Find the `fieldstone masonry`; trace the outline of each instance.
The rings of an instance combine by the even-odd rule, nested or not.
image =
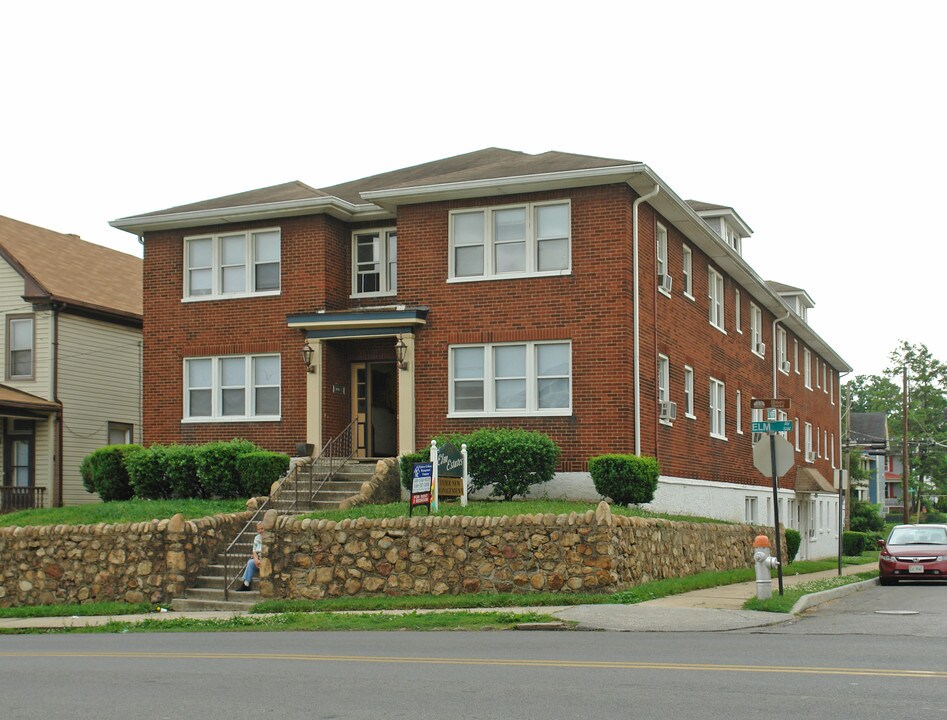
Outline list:
[[[320,599],[347,596],[445,594],[489,592],[609,592],[652,580],[694,574],[700,572],[752,567],[753,539],[761,533],[772,537],[772,529],[739,525],[683,523],[613,515],[605,502],[582,515],[525,515],[509,517],[429,516],[397,519],[332,521],[268,516],[264,538],[264,562],[261,571],[261,596],[268,598]]]
[[[27,605],[79,603],[90,601],[164,602],[181,595],[186,583],[191,582],[247,521],[250,514],[245,512],[185,521],[181,515],[148,522],[107,525],[15,527],[0,528],[0,607]]]
[[[742,525],[684,523],[613,515],[605,502],[583,514],[498,517],[434,516],[373,520],[298,520],[269,511],[265,514],[260,589],[263,598],[312,599],[352,596],[444,595],[485,592],[609,592],[656,579],[685,576],[700,572],[752,567],[753,539],[761,533],[773,540],[772,529]],[[249,511],[186,521],[181,516],[133,524],[0,528],[0,607],[110,600],[163,603],[177,597],[250,518]]]

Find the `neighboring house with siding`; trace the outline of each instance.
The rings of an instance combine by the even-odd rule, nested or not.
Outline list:
[[[554,152],[535,155],[491,148],[320,189],[293,182],[112,221],[112,225],[138,235],[144,243],[144,302],[145,442],[173,443],[246,437],[272,450],[287,452],[304,439],[319,448],[354,424],[354,443],[360,455],[374,457],[414,451],[436,435],[507,425],[549,434],[563,450],[555,480],[538,493],[596,499],[587,466],[589,457],[611,451],[656,456],[663,468],[654,508],[739,521],[773,523],[771,482],[753,467],[754,398],[787,397],[792,405],[776,419],[793,420],[794,467],[779,482],[780,521],[803,531],[802,558],[834,553],[838,499],[830,479],[840,460],[839,373],[852,369],[807,323],[811,300],[802,290],[762,280],[742,258],[742,244],[752,230],[732,207],[683,199],[643,163]]]
[[[78,468],[84,456],[106,444],[139,442],[141,434],[141,301],[142,259],[64,234],[0,216],[0,311],[3,315],[3,352],[0,356],[0,449],[3,465],[2,510],[96,502],[98,497],[85,491]]]

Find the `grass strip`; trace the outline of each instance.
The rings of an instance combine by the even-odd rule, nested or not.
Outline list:
[[[186,520],[201,518],[223,513],[240,512],[246,510],[246,500],[217,500],[176,499],[172,500],[133,500],[39,509],[26,510],[0,515],[0,527],[15,526],[32,526],[114,524],[141,522],[169,518],[178,513],[182,514]]]
[[[287,613],[265,616],[239,616],[223,619],[176,618],[167,620],[149,619],[133,622],[111,621],[103,625],[65,628],[29,628],[0,630],[0,634],[60,634],[67,633],[96,634],[174,632],[224,632],[243,631],[262,632],[285,631],[387,631],[402,630],[425,631],[445,631],[510,630],[521,624],[556,621],[554,617],[532,612],[521,613],[448,611],[425,613],[413,612],[393,614],[375,613]]]
[[[156,606],[146,603],[101,602],[82,604],[44,605],[0,608],[0,618],[28,618],[51,617],[94,616],[143,614],[156,612]]]
[[[805,595],[811,594],[871,579],[878,576],[878,570],[874,570],[856,574],[821,579],[790,586],[784,588],[784,595],[774,595],[768,599],[751,598],[744,603],[743,608],[749,610],[755,610],[767,612],[789,613],[799,599]]]

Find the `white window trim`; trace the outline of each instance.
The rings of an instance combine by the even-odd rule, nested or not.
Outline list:
[[[693,253],[690,247],[686,243],[683,247],[682,273],[684,281],[683,283],[684,287],[683,292],[684,296],[694,302],[696,299],[693,294]]]
[[[758,348],[762,345],[763,339],[763,332],[762,323],[763,321],[762,310],[751,301],[749,313],[750,317],[750,344],[751,352],[761,358],[765,358],[765,352],[758,352]]]
[[[280,382],[276,386],[279,391],[280,410],[282,407],[282,395],[281,378],[282,366],[280,353],[258,353],[244,355],[196,356],[184,358],[182,365],[183,375],[183,397],[182,402],[183,412],[182,423],[190,424],[260,422],[272,422],[281,420],[281,415],[223,415],[220,405],[221,383],[219,366],[222,358],[245,358],[245,371],[245,408],[253,406],[256,386],[253,382],[253,358],[274,357],[280,359]],[[190,417],[190,399],[188,369],[188,361],[211,360],[211,415]]]
[[[791,373],[789,369],[782,369],[788,362],[787,334],[785,329],[778,326],[777,331],[776,347],[777,353],[777,361],[780,372],[787,376]]]
[[[389,256],[389,240],[393,235],[397,243],[397,227],[384,227],[382,228],[369,228],[353,231],[351,237],[352,277],[351,293],[350,298],[357,298],[392,296],[397,295],[397,274],[395,280],[395,288],[389,287],[389,270],[392,262]],[[378,235],[380,252],[378,264],[380,268],[379,273],[379,281],[380,290],[373,292],[358,292],[358,274],[357,241],[359,236]],[[397,259],[394,260],[396,275],[397,273]]]
[[[803,358],[804,380],[804,384],[805,388],[811,391],[812,390],[811,353],[808,348],[803,348]]]
[[[798,452],[800,451],[800,425],[799,418],[795,416],[794,421],[795,447],[795,451]]]
[[[710,410],[710,436],[717,439],[727,440],[726,431],[726,415],[725,384],[724,382],[711,376],[709,386],[710,384],[709,412]],[[714,432],[714,425],[717,421],[718,416],[719,420],[718,432]],[[714,404],[718,399],[722,405],[719,408]]]
[[[670,390],[669,386],[670,380],[670,364],[668,356],[659,353],[658,358],[657,384],[658,386],[658,403],[670,402]],[[673,424],[669,419],[658,418],[660,423],[669,426]]]
[[[709,302],[708,315],[708,319],[711,325],[725,334],[725,305],[724,301],[725,285],[725,281],[723,275],[711,266],[708,266],[708,296]]]
[[[32,380],[36,378],[36,366],[37,358],[36,325],[35,314],[11,314],[6,317],[5,328],[5,343],[6,347],[4,360],[7,380],[15,381]],[[26,374],[14,374],[13,352],[29,352],[30,360],[30,372]],[[14,347],[14,325],[20,323],[29,323],[29,347]]]
[[[799,348],[798,339],[793,339],[794,346],[794,361],[795,372],[798,376],[801,372],[800,368],[799,355]]]
[[[572,223],[570,198],[538,202],[465,208],[460,208],[450,211],[448,221],[448,283],[459,283],[571,275]],[[525,208],[526,224],[526,269],[522,272],[496,273],[494,269],[494,224],[492,218],[493,212],[506,209]],[[535,211],[539,206],[566,205],[569,216],[569,234],[566,239],[567,249],[567,266],[563,269],[540,271],[536,269],[538,258],[538,240],[536,236]],[[482,212],[484,216],[484,266],[482,275],[457,276],[455,265],[454,224],[453,219],[454,215]]]
[[[242,231],[237,230],[189,236],[183,238],[183,259],[182,302],[197,302],[254,297],[279,296],[282,288],[282,239],[280,226],[279,227],[255,228]],[[254,236],[274,232],[279,234],[280,252],[280,287],[276,289],[258,291],[250,290],[254,285],[255,275],[255,245]],[[220,276],[222,267],[220,246],[222,237],[233,237],[241,234],[245,236],[245,286],[247,290],[237,293],[223,293],[220,286],[221,282]],[[211,269],[211,293],[206,295],[190,295],[190,275],[188,243],[196,240],[210,240],[212,249]]]
[[[809,458],[812,453],[812,424],[806,421],[804,428],[804,443],[805,459],[807,463],[811,462]]]
[[[694,408],[695,407],[694,388],[694,371],[692,367],[685,365],[684,372],[685,408],[685,416],[691,419],[696,419]]]
[[[735,326],[737,334],[743,334],[741,320],[741,294],[739,289],[735,289]]]
[[[736,407],[735,411],[736,419],[736,432],[740,435],[744,434],[742,426],[742,394],[741,390],[736,390]]]
[[[572,415],[572,396],[574,384],[572,358],[572,342],[567,340],[550,340],[548,341],[529,341],[498,343],[476,343],[449,345],[448,350],[448,418],[509,417],[559,417]],[[569,354],[569,405],[565,408],[539,409],[538,405],[536,355],[535,348],[541,345],[567,345]],[[526,346],[526,408],[497,410],[488,408],[495,408],[495,379],[492,358],[492,349],[505,346]],[[484,352],[484,411],[454,411],[455,403],[454,350],[460,348],[481,348]]]
[[[656,223],[656,251],[655,263],[657,276],[669,275],[668,240],[668,235],[666,227],[660,223]],[[671,296],[670,291],[666,289],[662,283],[658,282],[657,288],[659,292],[667,297]]]

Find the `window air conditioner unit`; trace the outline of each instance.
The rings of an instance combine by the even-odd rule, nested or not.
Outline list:
[[[810,450],[806,452],[806,461],[811,463],[816,461],[816,454],[814,451]]]
[[[786,360],[782,360],[780,364],[780,369],[785,373],[789,373],[791,369],[790,361]]]
[[[659,402],[659,415],[661,420],[667,420],[672,421],[676,419],[676,402]]]
[[[663,275],[658,275],[658,280],[659,288],[664,290],[667,292],[671,292],[672,288],[672,276],[665,274]]]
[[[765,347],[766,349],[765,343],[760,342],[756,344],[756,353],[760,355],[765,355]]]

